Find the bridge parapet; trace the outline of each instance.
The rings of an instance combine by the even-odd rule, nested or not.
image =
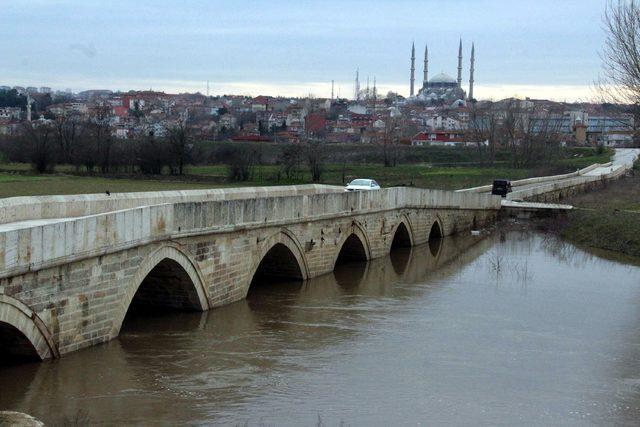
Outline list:
[[[104,194],[63,195],[22,197],[15,197],[0,199],[0,224],[29,220],[77,217],[168,203],[226,200],[233,200],[253,198],[275,197],[343,192],[343,187],[317,184],[301,185],[253,187],[174,191],[142,192]]]
[[[123,250],[157,241],[206,234],[224,233],[230,231],[328,219],[352,215],[410,208],[500,210],[500,198],[491,195],[458,193],[447,191],[399,187],[367,192],[332,192],[274,197],[255,197],[244,199],[167,203],[73,218],[67,218],[51,223],[7,230],[0,233],[0,279],[11,276]]]

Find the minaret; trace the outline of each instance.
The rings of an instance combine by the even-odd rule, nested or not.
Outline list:
[[[373,83],[373,97],[374,101],[376,101],[377,95],[376,80],[376,76],[374,76]]]
[[[473,95],[474,77],[474,70],[475,52],[474,43],[472,43],[471,57],[470,62],[470,71],[469,90],[468,100],[472,100],[474,99]]]
[[[410,81],[410,97],[413,97],[414,95],[415,72],[415,46],[413,42],[412,44],[411,59]]]
[[[376,77],[377,76],[374,76],[373,81],[373,109],[374,115],[376,112],[377,96]]]
[[[359,101],[360,97],[360,92],[359,73],[359,68],[357,68],[355,81],[354,90],[354,100]]]
[[[424,62],[423,82],[423,87],[426,87],[428,82],[428,47],[429,46],[425,45]]]
[[[369,76],[367,76],[366,93],[365,98],[367,101],[370,97],[370,89],[369,80]]]
[[[458,87],[461,88],[462,78],[462,42],[460,38],[458,57],[458,72],[457,79]]]
[[[31,104],[33,101],[29,92],[27,92],[27,121],[31,122],[32,120],[32,109]]]

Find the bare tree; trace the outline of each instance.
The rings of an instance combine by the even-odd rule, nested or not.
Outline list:
[[[293,180],[298,178],[299,174],[299,166],[302,156],[302,147],[298,144],[284,144],[282,146],[277,160],[281,170],[287,180]]]
[[[522,168],[531,167],[543,161],[551,159],[554,154],[558,154],[560,143],[562,116],[562,110],[555,110],[535,104],[528,100],[508,99],[503,104],[498,134],[503,146],[507,147],[511,153],[511,166],[515,168]]]
[[[384,134],[382,138],[383,166],[388,167],[395,167],[398,160],[398,148],[400,136],[398,121],[395,119],[391,119],[385,124]]]
[[[320,182],[321,176],[323,172],[324,168],[325,157],[323,144],[318,140],[309,140],[306,145],[307,159],[308,164],[311,175],[312,182]]]
[[[228,146],[224,155],[228,168],[228,176],[231,181],[246,181],[251,180],[254,176],[255,168],[257,164],[258,150],[254,147],[243,144],[239,145]]]
[[[56,162],[56,149],[55,132],[54,127],[48,124],[35,125],[30,122],[26,122],[23,129],[24,147],[33,166],[38,173],[52,172]]]
[[[168,129],[169,139],[169,144],[172,160],[171,169],[173,174],[183,175],[184,167],[190,160],[191,149],[193,146],[188,126],[185,120],[182,119]]]
[[[471,140],[476,143],[476,146],[481,163],[487,163],[491,165],[495,160],[496,142],[498,134],[499,113],[495,105],[491,102],[485,102],[481,104],[477,102],[472,102],[470,107],[469,116],[468,135]]]
[[[138,170],[144,174],[153,174],[160,175],[164,166],[170,161],[169,157],[169,153],[166,147],[166,143],[161,139],[157,139],[152,132],[149,132],[144,135],[139,136],[128,144],[136,147],[136,163],[138,167]]]
[[[55,131],[60,153],[60,161],[64,163],[69,163],[74,164],[77,168],[81,165],[80,158],[75,154],[78,150],[79,146],[82,142],[86,128],[86,124],[82,118],[77,114],[71,114],[58,116],[55,121]]]
[[[604,12],[603,21],[606,37],[601,57],[603,64],[603,73],[597,83],[598,92],[603,102],[609,102],[615,104],[625,104],[630,105],[634,120],[634,142],[638,142],[640,138],[638,127],[640,121],[640,2],[633,0],[619,0],[608,3]]]
[[[93,145],[86,150],[88,156],[95,155],[97,156],[97,163],[100,167],[102,173],[109,173],[111,164],[111,151],[114,140],[111,133],[111,128],[109,120],[110,114],[110,108],[106,105],[97,107],[91,118],[89,128],[89,141],[86,143]],[[91,163],[95,164],[96,160],[88,159],[85,155],[84,159]]]

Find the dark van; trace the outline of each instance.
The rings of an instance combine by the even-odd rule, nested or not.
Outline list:
[[[512,187],[510,181],[505,179],[499,179],[493,181],[491,193],[493,195],[499,195],[505,198],[507,194],[512,191]]]

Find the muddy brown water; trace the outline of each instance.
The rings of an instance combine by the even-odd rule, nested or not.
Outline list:
[[[255,287],[247,300],[205,313],[171,313],[128,317],[120,337],[110,343],[68,355],[56,361],[0,368],[0,409],[26,412],[50,424],[77,423],[137,424],[326,425],[508,424],[637,424],[640,419],[640,267],[591,255],[578,248],[534,233],[510,232],[481,238],[447,238],[430,245],[397,250],[390,256],[367,263],[344,265],[331,274],[302,283],[262,283]]]

